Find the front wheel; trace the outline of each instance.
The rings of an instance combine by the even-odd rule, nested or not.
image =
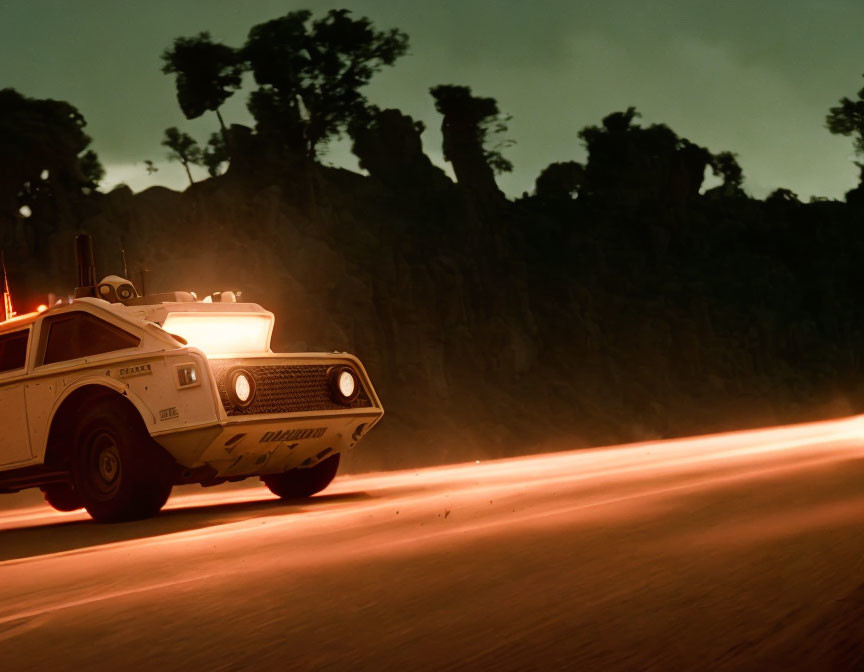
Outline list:
[[[137,411],[126,402],[114,400],[100,403],[85,411],[79,421],[74,436],[75,453],[72,468],[75,489],[79,494],[83,505],[96,522],[117,522],[145,518],[155,515],[167,501],[172,485],[164,459],[147,432]]]
[[[340,454],[335,454],[313,467],[304,469],[293,469],[285,473],[261,476],[262,480],[272,493],[283,499],[299,499],[309,497],[325,489],[335,478],[339,466]]]

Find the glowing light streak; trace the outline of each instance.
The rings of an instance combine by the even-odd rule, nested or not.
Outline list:
[[[4,309],[3,316],[3,321],[7,321],[17,316],[13,309],[10,289],[9,286],[5,263],[5,254],[0,255],[0,256],[0,265],[2,265],[2,288]]]

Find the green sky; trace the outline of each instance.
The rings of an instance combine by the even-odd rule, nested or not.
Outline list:
[[[537,173],[551,161],[585,158],[576,133],[612,111],[636,105],[646,122],[665,122],[681,135],[712,149],[738,152],[750,193],[760,196],[781,185],[807,196],[839,197],[857,181],[848,140],[831,136],[824,128],[825,111],[844,95],[852,95],[864,84],[863,1],[616,0],[450,1],[373,0],[337,3],[277,0],[0,0],[0,87],[12,86],[28,96],[68,99],[85,114],[95,147],[107,168],[106,188],[123,179],[137,190],[154,183],[182,186],[180,169],[164,164],[164,150],[159,144],[163,129],[175,124],[203,141],[216,126],[213,117],[187,123],[175,103],[172,78],[161,74],[159,54],[175,37],[209,30],[216,39],[240,46],[251,25],[294,9],[346,7],[370,17],[380,28],[399,27],[411,36],[411,53],[369,87],[369,98],[382,107],[397,107],[427,122],[426,149],[435,162],[441,163],[439,125],[427,88],[438,83],[468,84],[479,94],[497,97],[502,110],[513,115],[509,136],[517,143],[506,152],[516,165],[514,173],[500,179],[510,195],[531,189]],[[249,122],[243,92],[225,106],[226,121]],[[343,165],[353,164],[344,145],[335,145],[328,160]],[[160,173],[148,178],[142,160],[156,160]]]

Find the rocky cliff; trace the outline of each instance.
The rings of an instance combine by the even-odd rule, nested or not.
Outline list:
[[[859,211],[840,203],[801,204],[703,198],[693,189],[665,200],[647,196],[501,199],[475,199],[428,162],[418,139],[422,129],[397,113],[357,136],[357,152],[370,176],[309,164],[287,166],[241,128],[234,131],[235,157],[228,173],[194,185],[182,193],[158,187],[136,194],[125,188],[91,196],[79,214],[38,228],[23,220],[5,232],[12,280],[31,295],[68,291],[73,281],[72,238],[81,229],[95,235],[100,275],[120,271],[120,248],[125,248],[134,280],[139,269],[150,269],[149,290],[242,290],[246,299],[263,304],[277,314],[274,350],[348,350],[363,358],[387,409],[386,421],[348,466],[357,470],[512,455],[548,447],[576,447],[812,419],[857,411],[861,390],[864,332],[859,306],[862,250]]]

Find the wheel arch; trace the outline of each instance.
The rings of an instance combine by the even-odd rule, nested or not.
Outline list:
[[[145,414],[149,411],[139,399],[135,399],[124,390],[101,382],[86,381],[67,390],[57,402],[52,410],[49,428],[44,447],[44,465],[62,467],[71,453],[71,442],[67,440],[70,435],[81,412],[91,404],[112,401],[128,405],[140,419],[146,430]]]

